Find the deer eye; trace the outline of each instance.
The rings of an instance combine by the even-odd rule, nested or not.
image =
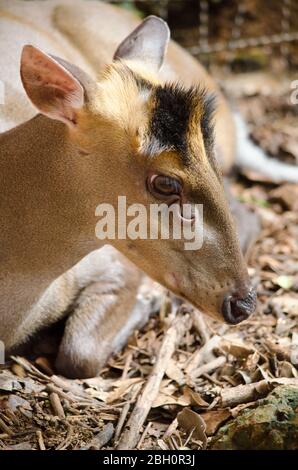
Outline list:
[[[151,193],[157,197],[159,196],[163,197],[172,196],[179,196],[182,191],[182,186],[181,182],[177,179],[169,176],[163,175],[155,175],[150,178],[148,186]]]

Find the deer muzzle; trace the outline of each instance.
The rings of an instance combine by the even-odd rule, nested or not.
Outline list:
[[[255,311],[256,307],[256,291],[254,288],[250,288],[245,296],[240,296],[235,293],[226,295],[223,302],[222,309],[222,313],[224,318],[227,323],[235,325],[245,320]]]

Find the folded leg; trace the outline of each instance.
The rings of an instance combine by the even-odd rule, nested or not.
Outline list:
[[[149,316],[155,308],[157,298],[144,294],[144,283],[141,282],[143,277],[137,269],[123,258],[118,266],[118,275],[113,276],[113,265],[107,266],[105,272],[98,281],[93,282],[83,289],[66,321],[64,332],[56,361],[57,371],[70,378],[84,378],[98,375],[108,358],[125,344],[134,330],[143,326],[147,321]]]

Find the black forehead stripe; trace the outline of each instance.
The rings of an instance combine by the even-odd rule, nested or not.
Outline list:
[[[154,92],[154,107],[150,125],[150,132],[155,139],[163,146],[169,147],[173,147],[184,155],[187,150],[186,138],[189,120],[192,108],[192,92],[185,92],[185,90],[176,84],[170,84],[163,86],[157,86]]]
[[[154,90],[154,107],[150,125],[150,134],[162,145],[173,148],[179,152],[184,160],[188,161],[188,152],[187,137],[189,126],[190,117],[194,106],[201,106],[202,110],[201,115],[201,122],[197,124],[201,126],[201,128],[206,147],[211,148],[213,141],[213,129],[212,120],[215,104],[214,96],[208,94],[205,90],[198,87],[193,87],[187,90],[178,84],[167,84],[163,86],[157,86]]]
[[[156,86],[136,73],[126,66],[124,71],[129,77],[134,79],[140,91],[147,90],[153,92],[154,108],[149,127],[149,137],[154,137],[160,144],[170,148],[173,148],[181,153],[185,161],[187,160],[187,134],[191,112],[193,106],[201,105],[201,120],[198,124],[201,128],[207,154],[213,160],[214,130],[213,119],[216,106],[216,95],[199,86],[194,86],[189,89],[184,88],[180,83],[168,84]]]

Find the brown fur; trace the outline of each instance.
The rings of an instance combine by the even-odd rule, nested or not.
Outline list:
[[[112,244],[146,274],[215,318],[222,319],[221,306],[227,292],[235,291],[246,294],[249,280],[232,219],[225,197],[221,179],[207,156],[201,133],[194,130],[199,111],[194,109],[188,135],[191,160],[188,166],[184,165],[179,154],[174,151],[165,151],[149,159],[140,151],[142,136],[146,134],[150,111],[134,80],[125,75],[126,67],[153,84],[163,83],[162,78],[138,62],[129,61],[117,62],[104,68],[100,58],[88,55],[90,41],[84,21],[89,12],[87,7],[79,2],[78,9],[64,10],[70,21],[66,26],[57,8],[54,21],[69,34],[78,14],[81,19],[81,33],[74,42],[93,66],[98,67],[98,81],[77,77],[83,83],[85,95],[84,107],[72,111],[72,126],[39,115],[0,136],[1,220],[1,268],[0,337],[8,348],[18,345],[43,326],[49,325],[65,315],[66,311],[75,300],[80,307],[70,318],[57,363],[61,371],[69,375],[91,375],[97,373],[102,363],[93,359],[101,354],[105,358],[111,347],[104,340],[106,333],[117,335],[116,325],[125,324],[128,314],[133,308],[141,276],[122,256],[108,250],[89,255],[92,262],[88,263],[88,257],[72,269],[84,256],[102,246],[95,236],[95,209],[99,203],[106,202],[116,205],[118,195],[127,195],[127,204],[141,203],[146,206],[157,201],[146,191],[146,178],[149,173],[160,172],[180,177],[191,201],[204,204],[205,241],[202,249],[195,252],[184,251],[182,240],[115,240]],[[203,81],[207,89],[214,90],[215,84],[198,63],[175,44],[169,46],[169,63],[172,71],[178,74],[183,83]],[[228,169],[233,158],[233,128],[231,116],[223,97],[219,94],[215,128],[216,145],[224,167]],[[32,87],[39,76],[24,75],[23,80],[28,94],[41,110],[44,102],[48,105],[52,97],[33,94]],[[77,333],[82,330],[79,323],[85,320],[96,326],[81,336],[81,347],[76,350]],[[123,15],[128,28],[137,21],[130,17]],[[119,11],[108,7],[109,16],[117,18]],[[94,348],[90,353],[90,331],[94,332]],[[112,302],[98,314],[108,295]],[[80,301],[79,292],[83,289],[86,294],[85,300]],[[92,36],[92,44],[96,41],[96,51],[100,49],[96,36]],[[86,308],[88,293],[94,301]],[[133,325],[139,324],[140,316],[138,312]],[[99,18],[101,10],[102,5],[97,5]],[[112,51],[112,42],[105,54]],[[98,320],[91,323],[97,314]]]

